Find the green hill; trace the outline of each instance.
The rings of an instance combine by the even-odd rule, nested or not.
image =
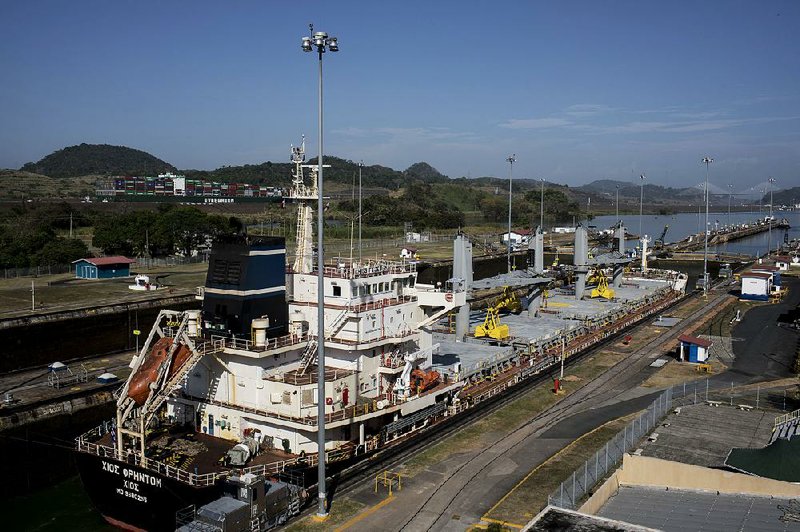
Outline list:
[[[83,144],[67,147],[54,152],[35,163],[27,163],[20,169],[24,171],[59,178],[73,177],[91,175],[150,175],[177,170],[174,166],[146,152],[128,147],[103,144]]]

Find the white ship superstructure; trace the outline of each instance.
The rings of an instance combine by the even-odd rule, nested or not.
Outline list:
[[[355,441],[365,446],[367,434],[374,435],[393,413],[408,415],[433,403],[421,399],[432,390],[413,386],[413,370],[430,373],[433,353],[438,349],[426,327],[467,301],[463,285],[450,282],[444,288],[417,283],[416,263],[381,260],[339,260],[324,268],[324,280],[326,367],[325,373],[326,449],[335,449]],[[291,150],[295,168],[291,198],[298,202],[298,235],[294,265],[287,271],[288,335],[267,339],[258,320],[254,321],[252,339],[218,339],[225,347],[202,360],[187,377],[179,397],[168,400],[168,416],[187,423],[199,413],[201,431],[225,438],[239,439],[245,428],[272,439],[275,446],[297,453],[311,454],[317,452],[317,343],[318,274],[312,260],[312,211],[309,202],[318,201],[317,188],[303,184],[303,169],[309,169],[313,181],[317,166],[304,164],[304,144]],[[449,387],[438,381],[434,387],[437,394],[453,392],[460,385],[452,380]]]

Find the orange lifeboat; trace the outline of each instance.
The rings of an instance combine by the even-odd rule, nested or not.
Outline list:
[[[433,370],[427,372],[420,369],[414,369],[411,374],[411,380],[420,393],[424,392],[438,385],[440,381],[440,375],[437,371]]]
[[[150,385],[156,381],[160,367],[167,357],[174,339],[164,337],[155,342],[129,383],[128,396],[139,406],[144,404],[150,393]],[[185,345],[181,344],[174,353],[167,379],[173,377],[189,358],[192,351]]]

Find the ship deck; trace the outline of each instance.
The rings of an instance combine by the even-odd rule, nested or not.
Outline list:
[[[510,326],[510,338],[502,342],[490,339],[479,339],[469,336],[466,342],[456,342],[454,334],[440,332],[435,334],[434,342],[440,343],[439,354],[433,356],[433,368],[442,371],[453,371],[454,364],[461,363],[462,374],[469,374],[489,366],[511,354],[512,344],[533,344],[554,338],[568,331],[581,328],[585,321],[600,318],[604,316],[627,311],[633,305],[668,285],[664,280],[648,279],[626,279],[621,287],[614,287],[615,299],[589,298],[590,286],[583,300],[577,300],[569,289],[558,289],[550,291],[546,306],[537,317],[529,317],[525,311],[518,315],[506,313],[500,315],[500,323]],[[473,334],[476,326],[482,324],[486,315],[485,309],[470,312],[469,332]]]
[[[147,459],[154,460],[187,471],[200,475],[225,472],[236,468],[225,464],[224,458],[226,454],[237,442],[206,434],[187,431],[171,432],[164,431],[150,434],[146,453]],[[298,455],[290,453],[277,449],[263,449],[260,453],[250,459],[244,467],[249,468],[255,466],[276,464],[297,459]],[[113,446],[110,433],[107,433],[94,443],[112,448]]]

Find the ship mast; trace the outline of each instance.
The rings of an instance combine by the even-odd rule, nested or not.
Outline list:
[[[295,258],[292,270],[296,273],[311,273],[313,269],[313,232],[312,228],[313,214],[311,203],[316,200],[320,200],[317,187],[317,179],[318,165],[305,164],[305,136],[299,147],[291,146],[291,161],[294,165],[292,176],[292,185],[288,197],[298,203],[296,234]],[[304,168],[310,169],[311,185],[309,186],[304,183]]]

